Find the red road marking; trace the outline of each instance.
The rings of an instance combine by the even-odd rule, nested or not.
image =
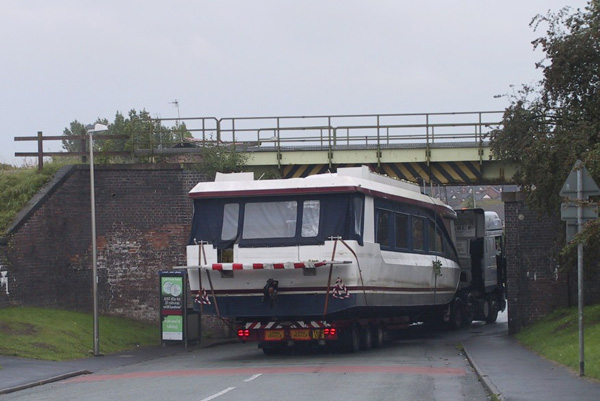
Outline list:
[[[147,378],[203,376],[251,375],[260,373],[263,374],[287,374],[310,373],[350,373],[365,374],[369,373],[388,374],[444,375],[463,376],[467,373],[461,368],[450,368],[418,366],[307,366],[305,367],[268,367],[204,369],[181,370],[137,372],[118,374],[95,374],[73,378],[65,381],[65,383],[72,383],[105,381],[129,379]]]

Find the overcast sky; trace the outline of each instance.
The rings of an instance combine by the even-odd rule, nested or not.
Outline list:
[[[437,112],[503,110],[508,101],[493,96],[510,92],[510,86],[538,81],[542,74],[533,66],[543,55],[533,51],[531,40],[545,34],[544,30],[533,31],[528,25],[534,15],[568,6],[582,9],[588,2],[581,0],[454,0],[287,1],[121,0],[0,0],[1,69],[0,82],[0,162],[19,165],[24,161],[13,153],[37,151],[35,142],[14,142],[14,136],[53,135],[60,135],[73,119],[88,125],[100,117],[113,121],[116,112],[145,109],[155,117],[177,117],[177,110],[171,102],[177,98],[181,117],[210,116],[214,117]],[[51,142],[45,150],[61,151],[61,142]]]

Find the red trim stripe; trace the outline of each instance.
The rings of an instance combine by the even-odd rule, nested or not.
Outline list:
[[[347,286],[346,288],[353,293],[361,293],[364,291],[370,294],[379,292],[390,293],[432,293],[436,292],[437,294],[454,293],[456,289],[452,288],[422,288],[400,287],[383,287],[367,286],[363,287],[357,286]],[[218,290],[214,290],[214,294],[231,296],[240,295],[249,295],[254,294],[261,295],[263,294],[262,289],[255,289]],[[320,292],[325,293],[327,289],[326,287],[307,287],[285,288],[279,287],[278,290],[279,294],[304,292],[309,293]],[[199,291],[192,291],[192,294],[195,294]]]

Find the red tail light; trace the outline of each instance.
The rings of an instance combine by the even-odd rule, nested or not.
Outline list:
[[[238,337],[249,337],[250,335],[250,330],[246,329],[239,329],[237,335],[238,333]]]

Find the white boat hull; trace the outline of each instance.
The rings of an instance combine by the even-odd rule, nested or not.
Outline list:
[[[192,293],[199,294],[196,308],[200,308],[200,297],[204,292],[210,303],[201,305],[205,312],[233,319],[330,317],[336,315],[347,315],[355,317],[364,314],[382,316],[415,313],[435,305],[445,305],[451,301],[456,291],[461,270],[456,262],[439,256],[411,253],[381,252],[378,244],[366,243],[362,246],[354,241],[328,241],[323,245],[274,248],[234,248],[236,264],[218,264],[210,246],[204,246],[204,252],[197,246],[188,246],[188,266],[199,266],[188,268]],[[278,281],[276,297],[265,297],[264,289],[269,279]],[[320,265],[317,261],[334,261],[338,263]],[[437,260],[441,264],[437,273],[433,265]],[[298,267],[303,262],[306,267],[293,268],[295,262]],[[297,256],[292,261],[290,255]]]

